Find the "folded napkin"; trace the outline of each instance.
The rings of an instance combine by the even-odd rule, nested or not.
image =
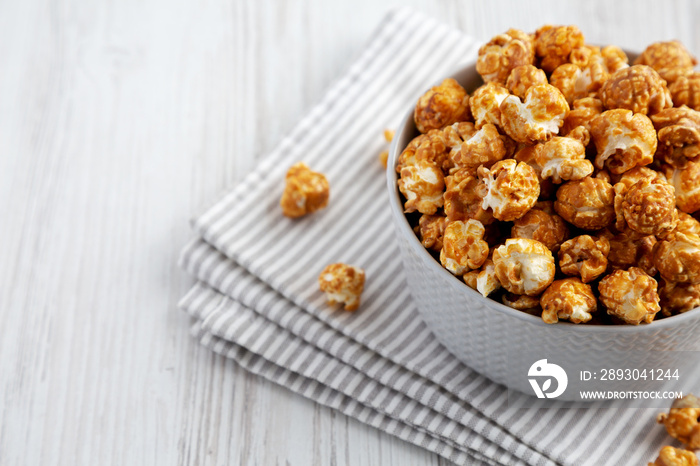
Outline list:
[[[525,398],[509,399],[507,390],[466,367],[440,345],[418,315],[405,283],[387,199],[384,173],[376,157],[382,146],[382,129],[395,126],[425,89],[476,55],[478,46],[473,39],[408,9],[398,9],[387,15],[365,50],[350,69],[256,170],[192,222],[198,237],[186,247],[181,256],[182,266],[200,281],[179,304],[196,319],[192,330],[202,343],[252,371],[298,393],[461,464],[641,464],[650,459],[668,439],[663,428],[653,425],[657,410],[594,406],[533,409]],[[287,168],[299,160],[328,176],[331,194],[328,208],[296,221],[283,216],[278,205]],[[367,278],[360,309],[352,314],[327,304],[316,279],[327,263],[344,262],[364,268]]]

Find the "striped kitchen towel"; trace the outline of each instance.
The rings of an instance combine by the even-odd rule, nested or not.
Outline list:
[[[199,237],[187,246],[181,257],[182,266],[201,281],[181,300],[181,306],[197,319],[192,331],[208,347],[235,360],[249,370],[315,400],[461,464],[641,464],[653,456],[667,438],[664,429],[653,426],[656,410],[599,407],[535,409],[508,400],[507,391],[462,364],[439,344],[417,314],[404,278],[390,213],[383,171],[377,160],[383,128],[397,125],[425,89],[477,55],[478,45],[472,39],[406,8],[390,12],[361,56],[282,143],[248,177],[199,216],[192,224]],[[332,190],[329,207],[296,221],[283,216],[278,205],[287,168],[299,160],[327,176]],[[343,261],[366,269],[367,279],[360,309],[352,314],[327,304],[316,279],[326,264]]]

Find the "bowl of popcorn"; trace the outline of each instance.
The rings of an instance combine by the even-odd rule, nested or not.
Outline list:
[[[640,354],[640,360],[675,350],[700,350],[700,221],[700,140],[700,73],[694,72],[695,58],[677,41],[653,43],[638,55],[613,46],[600,47],[587,44],[577,26],[545,26],[530,34],[512,28],[480,47],[478,59],[423,93],[397,130],[389,155],[387,175],[392,209],[408,283],[423,319],[447,348],[463,362],[497,382],[529,393],[527,361],[545,358],[573,365],[582,359],[600,367],[619,367],[619,352]]]

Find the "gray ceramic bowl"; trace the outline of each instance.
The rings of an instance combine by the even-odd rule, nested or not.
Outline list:
[[[696,309],[680,315],[637,326],[574,325],[569,323],[545,324],[540,318],[516,310],[484,297],[442,267],[421,244],[406,219],[397,185],[396,162],[403,149],[417,134],[411,108],[397,130],[391,147],[388,161],[387,180],[393,218],[408,284],[421,316],[441,343],[462,362],[489,378],[510,388],[529,394],[534,394],[526,374],[535,361],[545,358],[565,368],[569,374],[569,387],[560,400],[578,400],[577,388],[591,388],[578,379],[578,371],[582,369],[664,367],[675,364],[679,351],[700,351],[700,310]],[[470,92],[483,83],[472,62],[451,76]],[[697,353],[685,353],[682,358],[698,358]]]

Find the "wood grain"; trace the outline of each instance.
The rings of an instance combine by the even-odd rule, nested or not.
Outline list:
[[[199,346],[188,334],[188,318],[174,306],[192,283],[176,266],[178,252],[190,236],[187,220],[222,191],[246,175],[316,101],[359,52],[387,9],[407,2],[368,0],[348,2],[300,1],[226,1],[168,2],[160,0],[106,2],[69,0],[32,0],[0,3],[0,393],[0,465],[153,464],[427,465],[446,464],[439,458],[257,378]],[[407,3],[482,40],[511,27],[533,30],[544,23],[577,23],[592,43],[613,43],[636,50],[655,40],[678,38],[698,55],[700,40],[694,26],[700,7],[692,1],[438,1],[415,1]]]

